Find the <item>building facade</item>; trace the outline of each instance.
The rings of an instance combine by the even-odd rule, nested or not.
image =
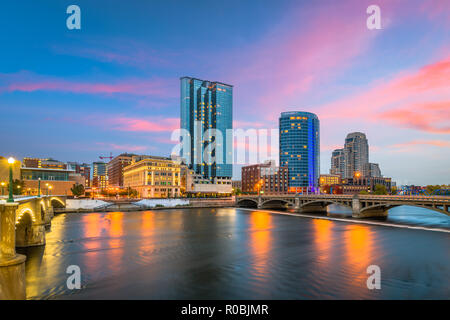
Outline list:
[[[336,149],[332,152],[331,163],[330,174],[340,175],[342,177],[344,176],[345,164],[344,153],[344,149]]]
[[[216,178],[231,180],[232,174],[232,141],[228,134],[232,129],[233,86],[219,82],[214,82],[188,77],[181,77],[181,113],[180,126],[183,132],[181,138],[184,147],[182,149],[180,154],[189,168],[193,170],[195,174],[200,175],[214,184]]]
[[[242,191],[242,180],[233,180],[232,183],[232,188],[235,190],[233,191],[240,190]]]
[[[129,187],[138,191],[140,197],[145,198],[157,198],[180,197],[182,192],[181,177],[181,164],[174,161],[170,158],[154,156],[132,156],[132,163],[124,168],[124,186],[128,188]]]
[[[108,186],[113,187],[123,187],[123,168],[131,164],[133,154],[122,153],[114,158],[107,164]]]
[[[71,189],[75,183],[84,185],[85,178],[78,174],[74,170],[64,169],[42,168],[34,168],[21,167],[21,179],[23,182],[24,188],[23,193],[29,195],[37,195],[39,192],[39,187],[42,195],[46,194],[61,195],[73,195]]]
[[[345,140],[344,151],[344,159],[345,165],[343,178],[352,178],[358,174],[364,177],[368,176],[367,168],[367,164],[369,161],[369,156],[368,141],[365,134],[360,132],[355,132],[348,134]]]
[[[319,180],[319,184],[320,186],[331,185],[337,185],[341,184],[341,176],[337,174],[321,174]]]
[[[92,187],[104,189],[108,187],[108,177],[107,172],[108,174],[107,168],[107,164],[103,162],[93,162],[92,167],[93,168],[92,172]]]
[[[91,185],[91,175],[90,177],[91,171],[91,167],[90,165],[85,163],[81,164],[80,164],[76,162],[67,162],[68,168],[69,169],[75,171],[75,173],[79,174],[84,178],[84,182],[83,183],[86,187],[90,187]]]
[[[27,168],[38,168],[57,169],[68,169],[68,165],[66,163],[50,158],[37,158],[25,157],[23,160],[23,166]]]
[[[366,191],[369,193],[374,193],[376,185],[381,185],[385,186],[388,193],[392,192],[391,178],[377,177],[361,177],[359,178],[350,178],[342,180],[343,192],[345,194],[356,194],[362,191]]]
[[[379,164],[375,163],[366,163],[363,171],[368,177],[382,177],[381,171],[379,167]]]
[[[287,167],[289,176],[288,189],[289,192],[302,192],[308,190],[315,193],[318,189],[318,182],[320,170],[320,142],[319,119],[314,113],[296,111],[294,112],[282,112],[279,121],[279,159],[280,167]]]
[[[265,163],[241,167],[241,176],[242,192],[247,193],[258,193],[258,191],[262,193],[288,193],[288,167],[276,167],[274,161],[267,161]]]

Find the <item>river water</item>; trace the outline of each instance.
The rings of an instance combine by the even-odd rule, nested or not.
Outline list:
[[[450,299],[450,236],[449,217],[422,208],[400,207],[390,210],[386,223],[394,225],[410,225],[432,229],[423,230],[281,215],[262,211],[233,208],[207,209],[174,209],[134,212],[89,213],[85,214],[71,213],[54,216],[45,247],[29,248],[20,252],[27,255],[26,270],[28,299]],[[66,284],[67,276],[66,270],[69,265],[80,266],[82,289],[69,291]],[[381,290],[369,290],[366,283],[368,276],[366,270],[369,265],[378,265],[381,271]],[[349,214],[338,207],[329,208],[338,217]]]

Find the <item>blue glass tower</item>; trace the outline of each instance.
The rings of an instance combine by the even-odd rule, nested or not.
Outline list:
[[[307,112],[293,111],[295,112],[282,112],[279,121],[279,156],[280,166],[284,166],[288,167],[289,185],[289,192],[302,192],[308,189],[312,192],[317,190],[320,171],[320,144],[319,121],[317,115]]]
[[[181,129],[185,129],[189,133],[189,137],[184,137],[181,139],[190,138],[190,146],[189,150],[182,150],[181,157],[185,159],[189,167],[194,170],[196,174],[200,174],[204,177],[212,180],[217,177],[228,178],[232,178],[232,137],[228,137],[232,129],[232,112],[233,86],[218,82],[214,82],[188,77],[181,77]],[[209,153],[216,161],[209,161],[205,156],[205,148],[207,155],[211,143],[215,143],[215,148]],[[219,134],[211,135],[212,130],[209,129],[215,129]]]

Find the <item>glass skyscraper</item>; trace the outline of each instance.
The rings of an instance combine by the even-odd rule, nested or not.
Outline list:
[[[181,128],[188,132],[188,136],[182,136],[182,139],[190,139],[190,147],[186,150],[182,149],[181,156],[187,163],[189,167],[202,176],[211,180],[217,177],[232,179],[232,112],[233,86],[218,82],[214,82],[188,77],[181,77]],[[215,148],[210,147],[215,143]]]
[[[316,114],[308,112],[293,111],[295,112],[282,112],[279,121],[279,156],[280,166],[288,167],[289,185],[289,192],[302,192],[308,190],[312,192],[316,191],[318,187],[318,181],[320,173],[320,143],[319,120]]]

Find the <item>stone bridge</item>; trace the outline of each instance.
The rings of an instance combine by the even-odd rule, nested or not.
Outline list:
[[[351,209],[353,218],[361,218],[381,216],[387,216],[389,209],[403,205],[415,206],[425,208],[449,215],[450,197],[446,196],[403,196],[381,195],[324,195],[320,194],[300,195],[289,194],[283,195],[240,196],[236,197],[236,206],[241,207],[266,208],[276,209],[287,208],[293,209],[297,212],[327,212],[327,206],[331,204],[337,204],[345,206]]]
[[[33,196],[16,198],[10,203],[0,199],[0,299],[25,299],[25,273],[24,264],[26,257],[16,253],[15,247],[24,247],[45,245],[45,229],[51,225],[51,220],[54,214],[54,208],[58,208],[65,207],[66,200],[66,196]]]

